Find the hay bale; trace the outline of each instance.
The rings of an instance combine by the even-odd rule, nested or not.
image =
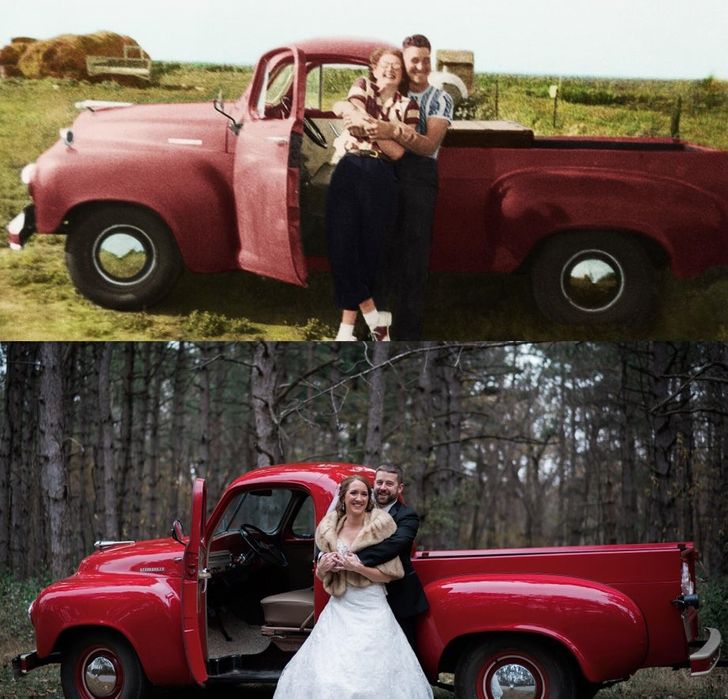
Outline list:
[[[30,44],[36,40],[28,37],[16,37],[11,39],[11,43],[0,49],[0,73],[4,77],[21,77],[22,73],[17,65],[21,57],[25,52]]]
[[[29,45],[20,57],[17,64],[23,75],[29,78],[55,77],[62,78],[89,79],[86,66],[86,56],[95,55],[123,58],[125,45],[139,46],[131,37],[107,31],[101,31],[93,34],[83,35],[64,34],[47,40],[39,40]],[[144,58],[150,58],[147,53],[143,52]]]

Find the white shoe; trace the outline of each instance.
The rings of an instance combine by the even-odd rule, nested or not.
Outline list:
[[[379,311],[377,323],[375,326],[370,326],[370,333],[373,341],[390,341],[389,329],[392,323],[392,316],[391,312]]]
[[[341,323],[334,341],[356,341],[357,339],[354,334],[354,325],[344,324],[346,323]]]

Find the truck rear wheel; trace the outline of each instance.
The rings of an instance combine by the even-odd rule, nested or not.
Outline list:
[[[149,686],[136,653],[124,640],[112,633],[101,631],[95,631],[84,635],[72,642],[61,663],[61,682],[66,699],[141,699],[146,696]]]
[[[517,689],[519,697],[538,699],[576,699],[577,695],[574,674],[569,660],[545,644],[529,639],[506,636],[499,636],[473,644],[462,656],[456,669],[455,678],[456,696],[460,699],[500,699],[509,688]]]
[[[583,231],[559,235],[546,243],[535,259],[531,268],[531,280],[532,292],[537,305],[543,314],[553,321],[572,324],[638,323],[652,307],[655,297],[655,271],[650,259],[641,245],[630,237],[618,232]]]
[[[149,211],[124,205],[109,205],[84,214],[71,226],[66,241],[66,262],[71,277],[79,292],[99,305],[116,310],[141,310],[158,302],[170,291],[182,269],[183,265],[179,251],[171,233],[161,220]]]

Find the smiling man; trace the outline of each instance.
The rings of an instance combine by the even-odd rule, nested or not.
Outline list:
[[[387,584],[387,599],[396,618],[412,647],[415,648],[416,616],[426,611],[429,606],[422,587],[411,561],[411,551],[419,526],[419,516],[399,499],[404,489],[402,470],[398,466],[382,465],[375,473],[374,494],[378,507],[388,512],[395,522],[397,529],[392,536],[378,544],[373,545],[358,552],[359,559],[367,566],[376,566],[398,555],[404,569],[404,577]]]
[[[437,154],[453,117],[454,109],[452,98],[445,92],[428,84],[428,79],[431,72],[431,44],[425,35],[417,34],[405,38],[402,45],[406,71],[410,80],[409,97],[417,102],[420,111],[419,122],[416,127],[373,120],[365,129],[370,138],[392,139],[404,147],[407,153],[394,165],[399,182],[399,211],[396,232],[390,243],[386,258],[389,262],[381,280],[382,295],[393,299],[393,340],[421,340],[424,317],[425,297],[434,212],[438,189]]]

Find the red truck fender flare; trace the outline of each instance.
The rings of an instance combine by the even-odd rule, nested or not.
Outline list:
[[[717,263],[717,257],[725,257],[724,251],[728,245],[728,213],[714,194],[678,179],[633,171],[583,167],[558,168],[526,168],[508,173],[493,184],[488,203],[488,220],[495,223],[492,229],[495,243],[506,251],[499,259],[510,261],[502,271],[511,271],[524,263],[538,245],[555,234],[576,230],[621,231],[632,233],[650,240],[664,251],[675,275],[692,276]]]
[[[63,220],[71,220],[86,208],[121,204],[136,207],[152,212],[169,228],[186,266],[195,272],[213,272],[236,269],[234,260],[237,242],[233,192],[230,183],[232,179],[232,157],[227,153],[201,152],[195,167],[191,169],[185,151],[176,151],[160,155],[157,170],[151,184],[147,160],[139,157],[138,151],[122,150],[113,153],[113,157],[101,158],[96,150],[78,151],[74,171],[73,189],[64,180],[69,170],[59,165],[64,153],[55,145],[38,160],[43,179],[35,189],[37,231],[54,232],[64,230],[72,235],[72,230],[63,229]],[[209,237],[209,230],[220,231],[212,245]],[[226,262],[221,266],[217,255],[222,249]]]
[[[137,574],[113,575],[113,581],[107,576],[71,577],[53,584],[41,592],[33,607],[33,618],[43,618],[42,633],[37,634],[37,652],[40,657],[45,657],[58,649],[59,642],[79,632],[103,629],[117,633],[127,641],[136,654],[148,679],[154,684],[192,684],[182,641],[179,594],[162,579],[154,576],[142,577]],[[69,596],[74,600],[73,606],[66,603]],[[160,652],[160,639],[163,639],[164,652]]]
[[[443,656],[451,645],[479,635],[506,632],[545,637],[557,643],[572,655],[585,678],[592,683],[628,676],[641,666],[648,649],[647,628],[641,611],[627,595],[609,586],[579,578],[550,575],[464,575],[434,581],[424,588],[431,608],[421,621],[418,637],[418,650],[428,676],[437,676]]]

